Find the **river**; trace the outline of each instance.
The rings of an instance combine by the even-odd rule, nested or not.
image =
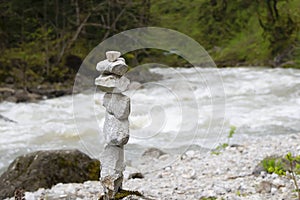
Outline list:
[[[157,68],[152,70],[163,75],[164,79],[155,83],[148,83],[136,90],[132,90],[126,93],[131,97],[132,112],[129,119],[130,123],[131,137],[125,151],[128,160],[136,159],[147,147],[156,147],[166,151],[179,153],[189,148],[213,148],[219,143],[227,139],[226,138],[231,125],[237,128],[234,138],[237,142],[241,135],[253,135],[258,136],[268,134],[272,135],[298,133],[300,132],[300,70],[292,69],[247,67],[218,69],[206,68],[189,69],[179,68],[175,69],[167,68]],[[81,93],[75,95],[41,101],[37,103],[19,103],[1,102],[0,107],[0,114],[18,123],[9,122],[0,119],[0,174],[7,167],[9,163],[19,155],[38,150],[69,148],[77,148],[98,159],[104,145],[102,130],[105,110],[101,105],[102,93]],[[215,82],[206,82],[205,77],[212,75],[221,77]]]

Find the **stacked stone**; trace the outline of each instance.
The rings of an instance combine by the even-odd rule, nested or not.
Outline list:
[[[129,124],[128,117],[130,113],[130,98],[123,94],[122,93],[128,88],[130,81],[124,75],[128,69],[124,59],[120,57],[121,53],[116,51],[109,51],[105,53],[107,59],[98,63],[96,69],[102,74],[97,78],[95,79],[95,83],[101,91],[106,92],[103,101],[103,105],[106,109],[105,121],[103,131],[104,132],[106,145],[100,159],[101,163],[101,176],[100,180],[105,192],[105,199],[114,199],[115,194],[122,188],[123,172],[125,167],[124,160],[124,145],[129,141]]]

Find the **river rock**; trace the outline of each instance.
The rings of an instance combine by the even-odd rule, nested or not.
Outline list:
[[[158,158],[163,155],[166,154],[166,153],[159,149],[151,147],[151,148],[146,149],[142,155],[143,157],[147,157]]]
[[[98,180],[100,173],[100,163],[98,160],[92,159],[85,154],[77,150],[54,150],[50,151],[39,151],[18,157],[11,163],[6,172],[3,173],[0,178],[0,199],[13,196],[15,189],[22,188],[26,191],[34,191],[40,188],[50,188],[54,185],[60,183],[82,183],[88,180]]]
[[[124,76],[123,77],[119,77],[115,75],[100,75],[99,77],[95,79],[95,85],[97,85],[103,92],[114,93],[120,93],[126,91],[130,83],[130,80]]]
[[[136,172],[129,174],[128,179],[143,179],[144,177],[145,176],[141,173],[139,172]]]
[[[111,62],[112,62],[118,59],[121,55],[121,53],[117,51],[107,51],[106,54],[106,58]]]
[[[114,116],[108,113],[106,113],[106,114],[103,131],[104,133],[107,144],[109,144],[121,146],[126,145],[129,139],[129,123],[128,119],[120,120],[118,119]]]
[[[107,93],[104,95],[103,104],[103,105],[109,113],[113,115],[118,119],[127,119],[130,113],[130,98],[125,95],[121,94],[117,94]]]
[[[268,181],[263,181],[258,184],[260,185],[257,185],[256,190],[257,193],[270,193],[272,188],[272,183]]]
[[[101,62],[97,63],[96,70],[102,73],[107,74],[115,74],[121,76],[125,74],[128,70],[128,66],[126,64],[124,59],[122,58],[118,58],[116,61],[112,62],[111,62],[107,60],[99,61]]]
[[[103,166],[101,170],[101,182],[104,187],[104,188],[108,189],[107,193],[111,198],[115,195],[119,188],[121,188],[123,179],[123,172],[125,167],[124,162],[124,151],[123,147],[121,147],[113,145],[106,145],[105,149],[100,158],[101,161]]]

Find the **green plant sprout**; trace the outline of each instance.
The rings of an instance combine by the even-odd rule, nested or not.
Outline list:
[[[221,153],[221,149],[222,150],[229,146],[231,138],[232,138],[236,131],[236,127],[234,126],[230,126],[230,128],[227,138],[227,143],[223,143],[218,145],[211,153],[212,154],[218,155]]]
[[[296,156],[292,156],[291,152],[289,152],[285,157],[289,162],[289,172],[291,173],[291,177],[293,181],[295,187],[295,191],[297,195],[298,200],[300,200],[300,192],[296,176],[296,170],[299,171],[300,169],[300,155]]]
[[[287,176],[287,172],[291,173],[290,174],[289,178],[290,177],[294,184],[295,188],[294,192],[296,192],[296,199],[300,200],[300,191],[299,186],[297,180],[297,174],[300,174],[300,155],[296,156],[293,156],[290,152],[286,154],[284,158],[276,157],[268,157],[264,159],[261,163],[263,167],[266,172],[271,174],[274,173],[281,176]]]
[[[286,175],[286,170],[283,168],[282,161],[281,159],[273,157],[267,157],[269,158],[265,158],[262,162],[262,165],[264,169],[267,173],[274,173],[281,176],[282,175]]]

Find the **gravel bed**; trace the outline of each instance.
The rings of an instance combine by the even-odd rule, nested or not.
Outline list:
[[[277,200],[281,199],[289,200],[294,199],[294,184],[288,176],[280,176],[263,172],[256,176],[252,174],[255,168],[260,161],[267,156],[276,155],[284,155],[288,152],[295,154],[300,154],[300,134],[293,134],[289,135],[265,136],[258,137],[242,136],[237,145],[232,145],[224,149],[217,155],[194,150],[190,150],[181,155],[173,155],[165,154],[158,157],[143,157],[137,166],[133,167],[129,165],[126,169],[123,189],[136,190],[140,192],[149,199],[175,200],[199,200],[204,197],[215,197],[219,199],[237,200],[241,199],[256,200]],[[59,200],[64,199],[73,200],[97,200],[102,192],[102,187],[98,181],[89,181],[82,184],[58,184],[49,189],[42,188],[37,191],[32,193],[26,192],[25,195],[26,200]],[[128,179],[129,175],[134,172],[141,172],[145,178]],[[162,169],[151,171],[152,165],[159,166],[164,166]],[[169,165],[165,166],[165,161],[170,159],[174,161]],[[144,199],[142,198],[126,198],[129,199]]]

